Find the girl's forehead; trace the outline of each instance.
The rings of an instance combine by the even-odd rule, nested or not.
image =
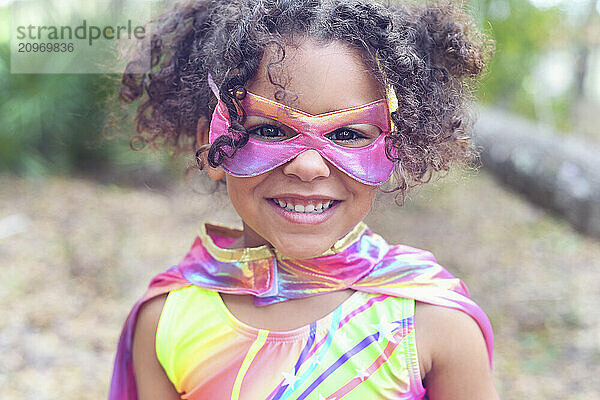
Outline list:
[[[333,42],[322,44],[310,39],[305,39],[297,45],[285,47],[285,58],[281,61],[281,51],[273,47],[268,47],[262,57],[256,76],[246,84],[248,90],[258,95],[281,103],[313,115],[317,115],[363,105],[382,98],[385,94],[384,88],[375,78],[356,50],[341,42]]]

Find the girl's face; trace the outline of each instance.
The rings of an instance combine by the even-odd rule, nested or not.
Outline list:
[[[282,166],[257,176],[240,178],[227,174],[226,179],[229,196],[244,225],[243,246],[253,247],[269,243],[285,256],[296,258],[307,258],[320,255],[346,234],[367,215],[375,199],[376,187],[363,184],[346,175],[326,160],[316,150],[307,150]],[[278,56],[267,50],[256,76],[247,86],[248,91],[269,99],[274,100],[313,115],[350,108],[366,104],[384,97],[385,92],[380,83],[372,77],[357,52],[338,42],[322,45],[310,40],[303,40],[298,47],[287,46],[285,62],[270,68],[275,81],[283,83],[287,92],[285,99],[275,98],[275,94],[280,88],[272,84],[267,73],[267,64]],[[264,121],[264,118],[248,115],[244,125],[252,133],[267,137],[286,134],[284,127],[277,127],[276,121]],[[378,134],[372,125],[352,126],[357,131],[376,138]],[[340,131],[340,140],[348,133]]]

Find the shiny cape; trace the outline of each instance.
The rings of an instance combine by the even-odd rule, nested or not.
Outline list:
[[[360,291],[414,299],[422,302],[463,311],[470,315],[478,324],[484,336],[491,366],[493,347],[493,335],[490,323],[483,310],[471,300],[465,285],[437,263],[430,252],[402,245],[390,246],[379,236],[372,232],[362,222],[322,256],[305,260],[293,260],[282,257],[276,250],[265,247],[244,249],[224,249],[233,239],[217,235],[212,238],[203,230],[182,262],[154,278],[142,298],[135,304],[126,321],[119,340],[108,400],[137,400],[137,390],[133,366],[132,346],[135,324],[140,307],[149,300],[174,290],[191,285],[195,285],[226,293],[253,294],[257,305],[265,305],[287,300],[348,288]]]

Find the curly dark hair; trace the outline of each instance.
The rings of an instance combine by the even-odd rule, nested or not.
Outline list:
[[[222,147],[241,148],[249,138],[236,109],[236,94],[255,76],[266,47],[273,45],[279,46],[282,61],[285,56],[285,44],[298,38],[309,37],[324,43],[340,40],[358,51],[373,75],[395,90],[400,107],[390,115],[397,129],[386,138],[388,157],[396,162],[397,187],[402,195],[410,188],[430,180],[434,172],[447,172],[452,164],[467,161],[474,153],[469,138],[471,85],[482,72],[491,47],[461,6],[449,1],[433,3],[394,1],[385,4],[370,0],[194,0],[174,5],[167,13],[152,22],[152,36],[147,49],[141,49],[129,64],[138,67],[143,51],[150,51],[152,63],[145,74],[124,73],[119,94],[120,100],[127,103],[140,99],[135,118],[137,134],[132,140],[155,144],[162,143],[179,149],[198,148],[195,130],[207,128],[216,103],[207,82],[209,72],[219,85],[220,97],[227,106],[232,122],[233,139],[224,135],[209,147],[208,160],[212,166],[218,166],[226,155]],[[269,74],[269,78],[274,85],[285,88]]]

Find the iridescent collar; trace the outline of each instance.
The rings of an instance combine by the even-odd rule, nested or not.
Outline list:
[[[225,262],[245,262],[254,261],[275,256],[279,260],[289,259],[289,257],[282,256],[277,249],[266,245],[255,247],[231,249],[226,247],[237,239],[244,233],[240,230],[216,224],[206,223],[201,226],[198,236],[209,253],[217,260]],[[358,240],[368,229],[367,225],[361,220],[353,229],[340,239],[329,249],[318,257],[322,257],[332,255],[341,252]]]
[[[225,248],[241,235],[240,231],[213,225],[203,226],[189,253],[177,267],[185,278],[192,284],[225,293],[242,294],[251,294],[255,296],[255,304],[264,305],[348,288],[370,273],[378,262],[383,258],[390,248],[380,236],[373,234],[362,222],[319,257],[300,260],[282,256],[276,249],[265,246],[251,248],[233,249]]]

